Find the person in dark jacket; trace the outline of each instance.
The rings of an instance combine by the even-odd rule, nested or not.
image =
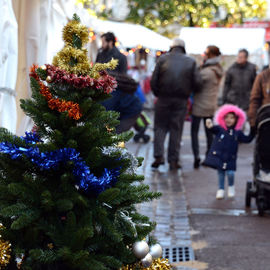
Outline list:
[[[230,104],[226,104],[221,107],[217,112],[215,116],[215,121],[218,125],[214,126],[211,119],[207,119],[206,122],[207,127],[215,134],[215,137],[209,152],[203,165],[211,167],[218,171],[219,188],[216,195],[217,199],[224,199],[224,189],[225,175],[227,175],[229,184],[228,191],[228,197],[231,198],[235,196],[234,179],[234,174],[236,170],[236,164],[238,148],[238,142],[247,143],[251,142],[254,137],[253,130],[247,137],[241,130],[246,120],[246,116],[245,112],[238,107]]]
[[[170,164],[170,169],[176,169],[181,168],[179,161],[180,144],[181,140],[182,132],[187,106],[188,98],[192,92],[196,91],[201,86],[201,81],[195,60],[185,55],[185,45],[183,40],[177,38],[173,40],[173,43],[170,52],[161,56],[157,63],[151,79],[151,88],[154,94],[158,99],[155,105],[154,134],[154,154],[155,160],[152,165],[153,168],[158,168],[160,164],[164,164],[164,141],[167,133],[170,133],[168,153],[168,161]]]
[[[239,51],[236,63],[235,63],[227,70],[225,81],[223,93],[223,105],[228,103],[236,105],[245,111],[247,111],[249,106],[250,93],[256,76],[256,66],[248,61],[248,51],[244,49]]]
[[[118,85],[116,90],[111,93],[112,97],[101,103],[107,110],[115,111],[120,113],[119,119],[120,123],[116,128],[116,133],[121,133],[127,131],[134,125],[142,110],[142,104],[139,98],[135,95],[138,85],[131,77],[125,74],[121,74],[113,72],[109,72],[111,76],[115,77]]]
[[[96,60],[97,63],[106,63],[113,59],[117,59],[118,60],[118,64],[116,68],[115,67],[114,72],[121,73],[126,73],[127,71],[127,61],[126,56],[121,53],[115,46],[116,40],[115,35],[111,32],[107,32],[101,36],[102,43],[102,47],[99,51]]]

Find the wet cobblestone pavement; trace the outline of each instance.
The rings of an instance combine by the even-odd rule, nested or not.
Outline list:
[[[191,247],[191,238],[186,199],[182,181],[181,170],[175,171],[169,171],[168,165],[160,166],[159,170],[154,170],[150,167],[153,160],[153,145],[151,141],[147,144],[139,143],[137,144],[131,141],[126,145],[129,150],[137,156],[145,157],[144,158],[143,166],[138,169],[138,174],[143,174],[145,177],[145,183],[150,186],[150,190],[162,192],[162,196],[159,200],[155,200],[149,203],[145,203],[138,206],[139,211],[143,214],[147,215],[153,221],[157,222],[156,230],[155,230],[154,235],[163,247],[162,249],[174,247]],[[194,269],[192,268],[181,267],[179,266],[174,269],[189,270]]]
[[[256,207],[253,200],[251,209],[245,209],[245,186],[247,181],[252,179],[251,170],[253,151],[253,145],[240,145],[238,159],[238,169],[236,173],[236,198],[216,201],[215,196],[217,188],[217,176],[214,170],[202,167],[198,170],[193,170],[193,159],[190,142],[190,123],[185,123],[183,138],[183,145],[181,149],[181,158],[183,169],[176,172],[169,171],[168,165],[161,166],[158,170],[153,171],[151,167],[153,160],[153,144],[152,140],[147,144],[141,143],[137,144],[131,141],[126,144],[127,148],[137,156],[144,157],[143,166],[138,169],[138,173],[145,175],[145,183],[149,185],[151,190],[162,192],[163,196],[158,200],[137,206],[141,212],[157,222],[157,226],[154,235],[164,248],[179,247],[190,247],[196,256],[191,261],[187,262],[174,263],[174,269],[181,270],[269,270],[270,258],[269,254],[270,246],[270,215],[268,214],[263,218],[258,217]],[[205,150],[205,141],[203,129],[199,135],[202,154]],[[152,135],[151,128],[147,133]],[[201,154],[201,159],[205,158]]]

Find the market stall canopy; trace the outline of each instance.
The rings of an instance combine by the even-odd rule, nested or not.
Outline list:
[[[109,32],[113,32],[123,47],[128,48],[134,48],[139,45],[143,46],[142,47],[154,50],[166,51],[170,49],[171,40],[145,27],[140,25],[120,22],[107,21],[96,19],[91,19],[89,25],[95,32],[102,33]]]
[[[265,29],[261,28],[199,28],[185,27],[181,29],[180,36],[186,43],[186,49],[189,54],[202,54],[208,45],[215,45],[219,47],[223,55],[236,55],[240,49],[246,48],[251,54],[258,54],[262,52],[264,47],[265,41]]]

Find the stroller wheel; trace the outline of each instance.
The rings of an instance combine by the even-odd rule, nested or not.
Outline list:
[[[264,216],[264,212],[265,206],[264,199],[262,198],[260,199],[259,199],[257,204],[259,216],[262,216],[260,217]]]
[[[133,139],[134,139],[135,142],[138,143],[140,139],[140,135],[138,134],[136,134]]]
[[[143,138],[144,143],[148,143],[150,139],[150,136],[148,135],[144,135]]]
[[[247,182],[246,185],[246,192],[245,201],[245,205],[246,207],[250,207],[251,203],[251,196],[252,198],[251,194],[252,182]]]

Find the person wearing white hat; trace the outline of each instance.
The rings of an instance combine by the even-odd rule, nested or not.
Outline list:
[[[179,162],[180,144],[182,135],[182,131],[186,112],[188,98],[192,92],[199,90],[201,85],[201,79],[195,60],[190,57],[186,56],[185,43],[181,38],[175,38],[172,43],[170,51],[159,58],[152,76],[151,83],[151,88],[154,94],[158,99],[155,108],[154,133],[154,156],[155,160],[152,165],[153,168],[157,168],[161,165],[165,163],[164,158],[164,143],[167,132],[170,134],[168,153],[168,160],[171,170],[182,168]]]
[[[175,47],[181,47],[184,53],[186,53],[185,47],[185,43],[184,40],[183,40],[179,38],[174,38],[171,45],[171,49]]]

